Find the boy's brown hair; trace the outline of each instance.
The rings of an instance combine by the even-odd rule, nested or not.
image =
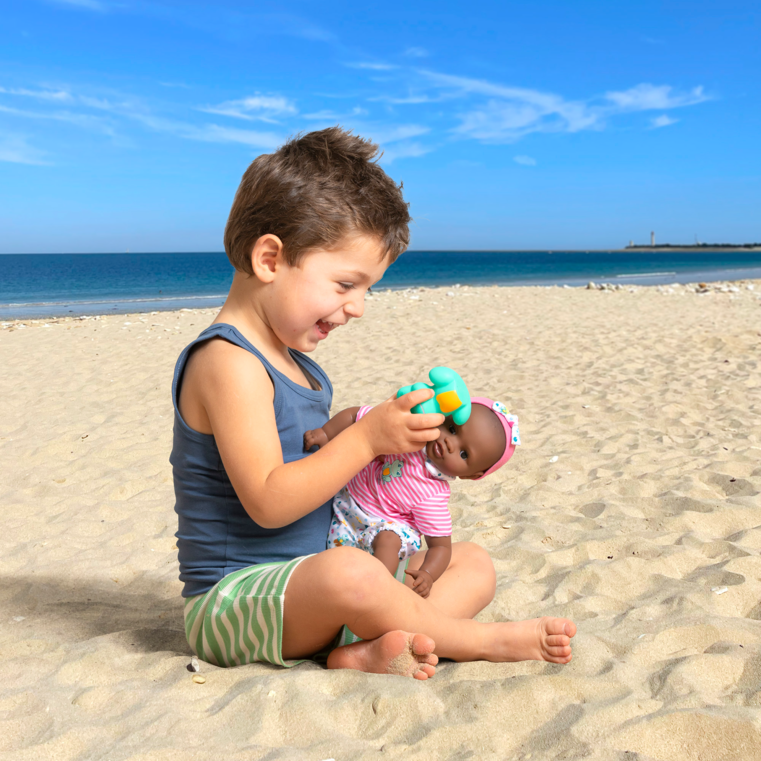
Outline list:
[[[294,267],[308,249],[319,248],[329,249],[347,236],[356,233],[373,236],[379,239],[387,257],[393,262],[408,247],[410,215],[400,187],[372,160],[380,154],[378,146],[339,127],[333,127],[291,139],[272,154],[261,155],[253,161],[244,174],[235,196],[224,234],[224,246],[229,259],[236,269],[251,274],[251,251],[258,238],[266,234],[277,235],[283,243],[285,261]]]

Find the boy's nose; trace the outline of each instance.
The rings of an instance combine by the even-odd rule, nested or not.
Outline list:
[[[364,299],[361,295],[359,298],[356,298],[349,301],[344,308],[347,315],[354,318],[361,318],[364,313]]]

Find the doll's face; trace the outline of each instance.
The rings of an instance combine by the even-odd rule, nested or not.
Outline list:
[[[505,432],[495,412],[480,404],[473,404],[470,417],[466,423],[460,426],[455,423],[451,417],[447,417],[439,428],[440,434],[438,439],[426,445],[426,453],[436,467],[445,474],[465,479],[478,478],[500,459],[505,450],[506,444]]]

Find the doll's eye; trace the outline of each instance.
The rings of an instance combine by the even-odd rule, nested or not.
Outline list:
[[[467,460],[468,459],[468,455],[466,451],[465,450],[461,450],[460,455],[463,460]]]
[[[450,433],[454,435],[456,432],[455,427],[453,423],[450,423],[448,429]]]

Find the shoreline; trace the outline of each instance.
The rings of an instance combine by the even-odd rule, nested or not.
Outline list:
[[[659,253],[692,253],[696,252],[715,253],[732,253],[755,252],[761,251],[761,246],[693,246],[687,245],[681,246],[677,245],[671,246],[652,246],[645,245],[641,246],[628,246],[618,251],[623,252],[646,253],[648,252]]]
[[[219,310],[226,296],[190,296],[163,300],[135,299],[120,301],[104,301],[68,302],[59,304],[9,305],[0,304],[0,324],[36,321],[57,321],[63,318],[98,317],[185,311]],[[737,288],[741,290],[751,285],[761,293],[761,277],[713,280],[707,279],[691,279],[672,277],[675,273],[656,273],[637,277],[619,277],[612,281],[591,281],[586,278],[574,280],[574,284],[564,283],[470,284],[456,284],[449,286],[404,286],[381,288],[368,294],[369,298],[379,297],[383,294],[411,292],[445,292],[458,289],[481,288],[519,289],[526,288],[557,289],[588,289],[590,283],[594,283],[600,290],[623,291],[647,288],[661,289],[666,288],[686,289],[701,293],[719,291],[723,288]],[[117,305],[105,312],[104,306]],[[143,308],[133,308],[143,304]],[[634,279],[639,282],[628,282]]]

